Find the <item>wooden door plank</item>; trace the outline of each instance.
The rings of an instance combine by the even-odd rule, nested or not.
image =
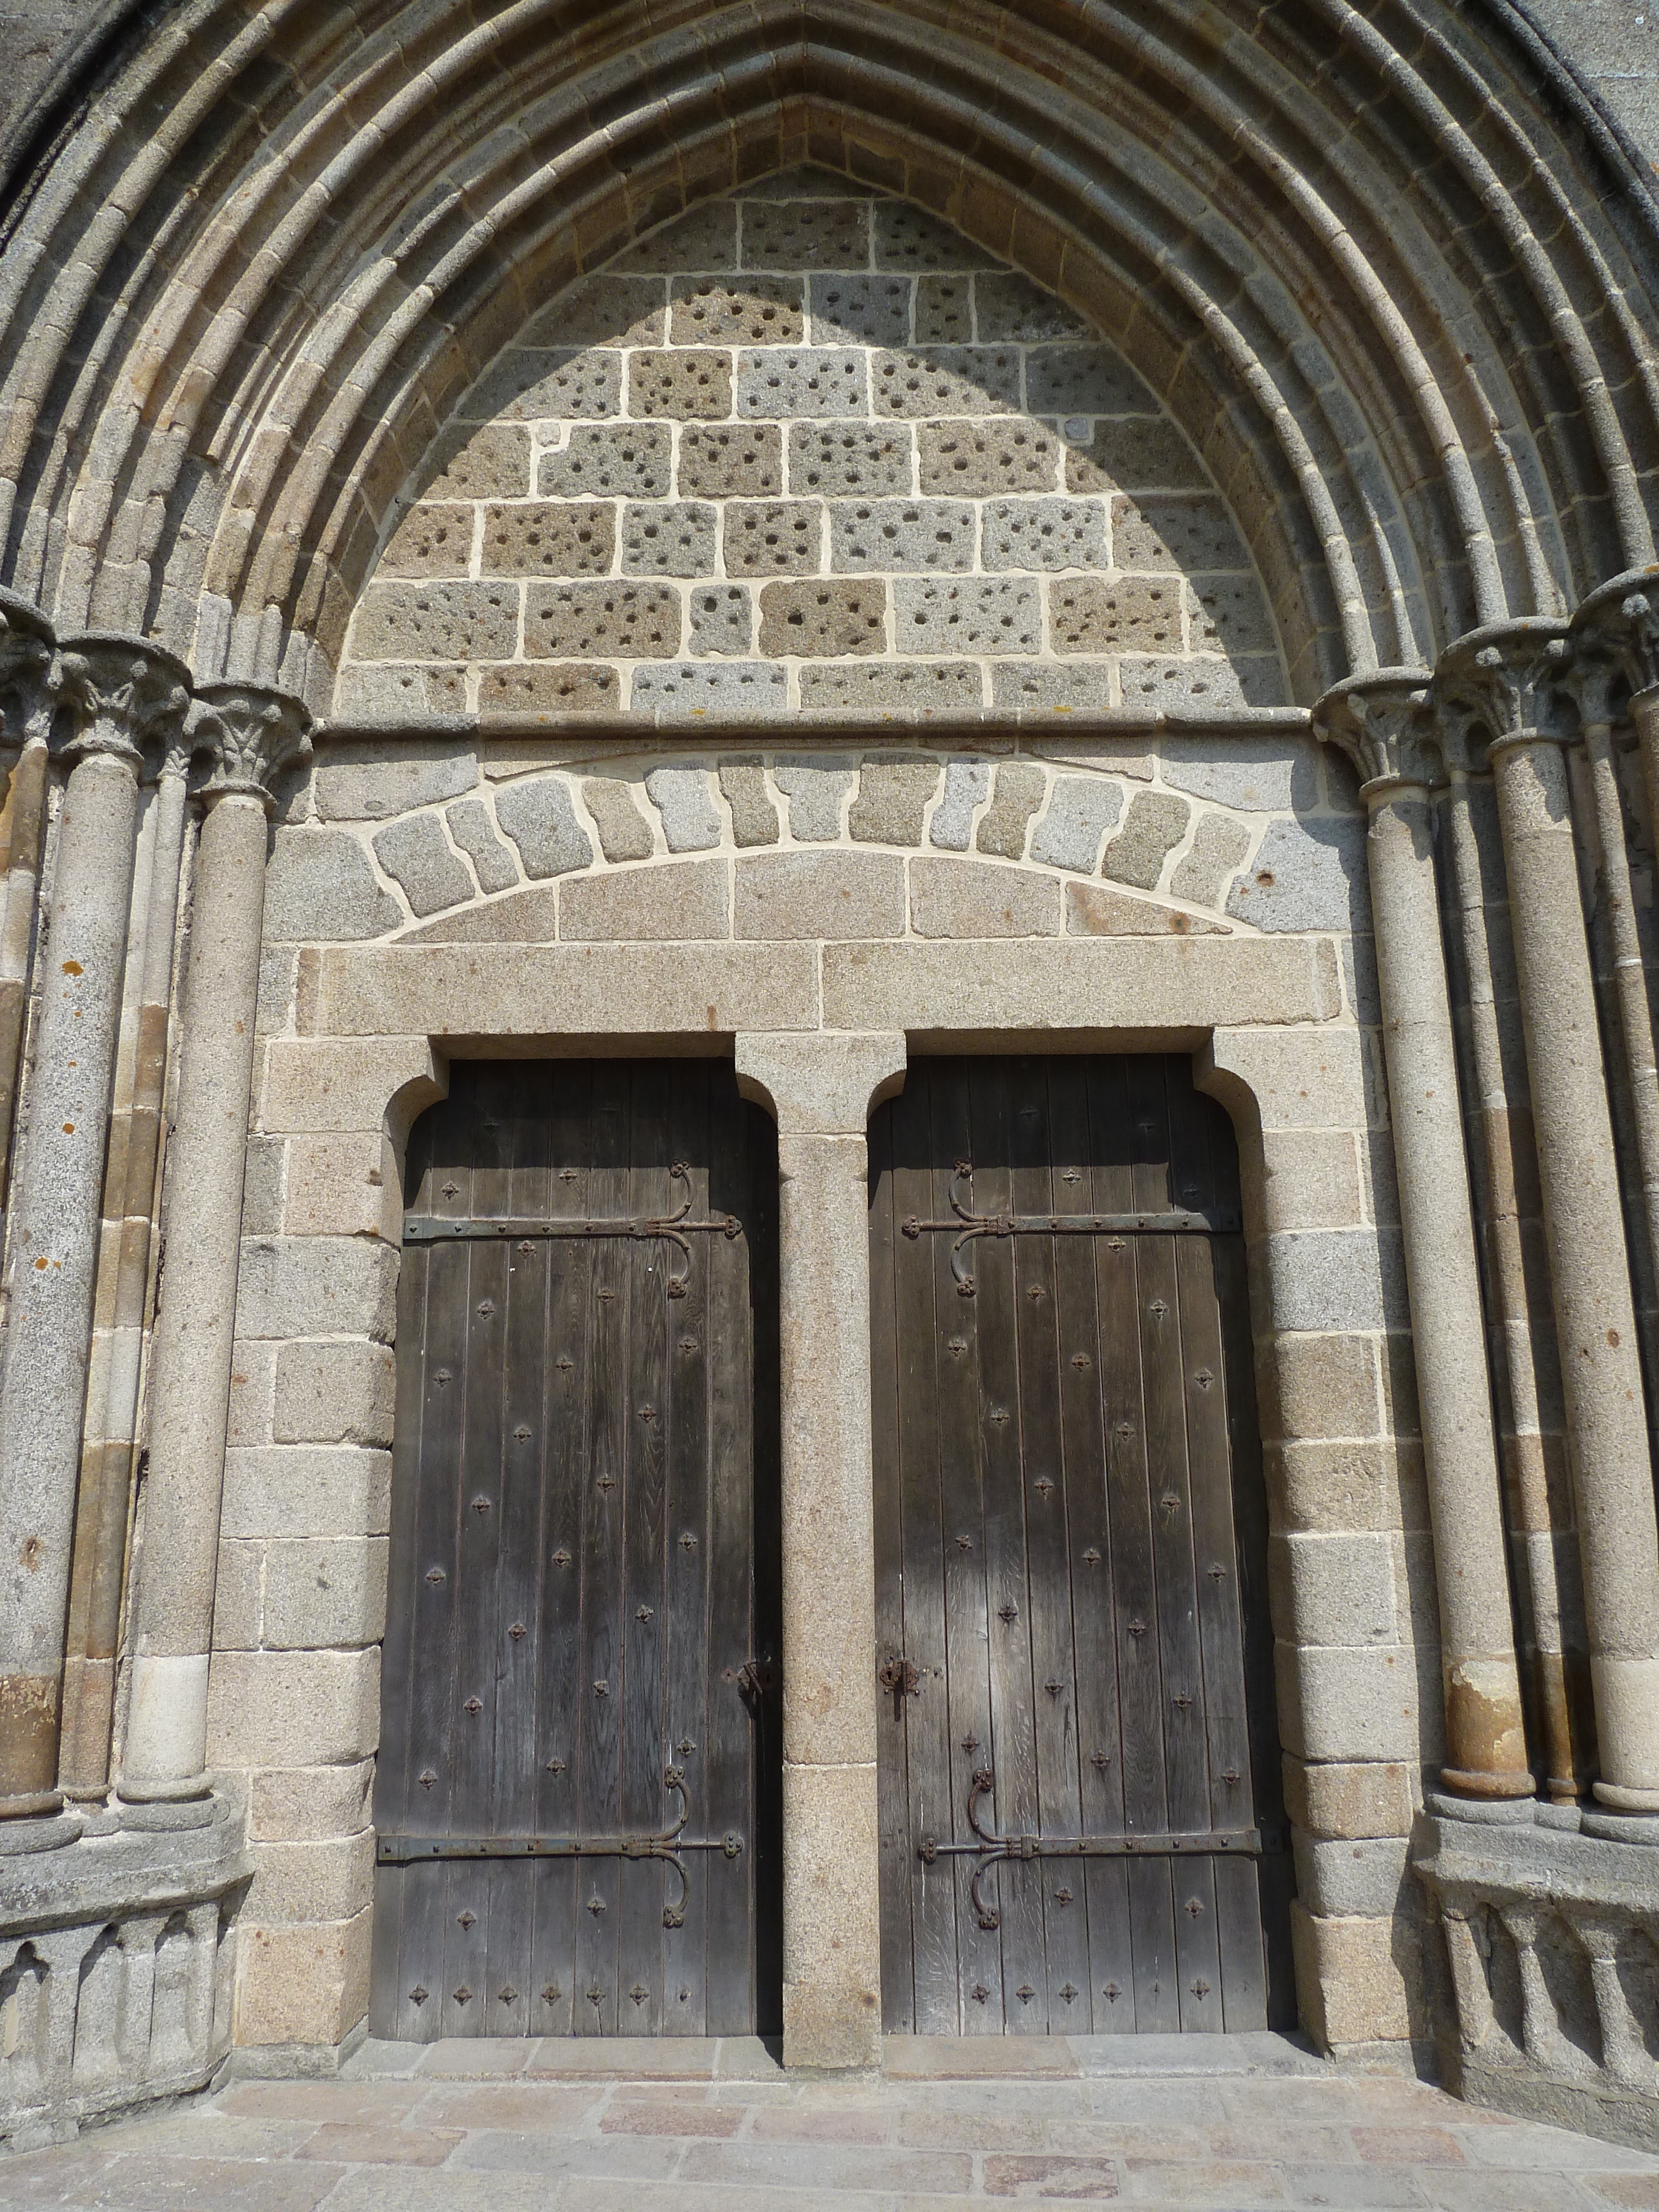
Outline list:
[[[981,1414],[977,1298],[960,1297],[951,1263],[953,1237],[949,1231],[931,1236],[945,1591],[951,1818],[948,1832],[958,1843],[974,1840],[967,1814],[975,1770],[994,1762],[989,1643],[994,1618],[988,1603],[983,1446]],[[963,2032],[1000,2034],[1005,2031],[1000,1930],[982,1929],[972,1897],[973,1859],[954,1860],[954,1898]],[[933,1182],[930,1218],[949,1220],[951,1164],[971,1155],[972,1127],[966,1065],[958,1061],[920,1063],[931,1087]]]
[[[1210,1824],[1219,1830],[1254,1825],[1245,1686],[1219,1306],[1212,1238],[1187,1238],[1177,1244],[1177,1270],[1200,1631],[1203,1655]],[[1225,2027],[1235,2033],[1267,2026],[1265,1973],[1257,1871],[1250,1862],[1218,1859],[1212,1863],[1220,1987]],[[1197,1097],[1185,1066],[1170,1069],[1169,1085],[1172,1175],[1181,1202],[1200,1207],[1219,1203],[1212,1146],[1212,1103]]]
[[[503,1315],[508,1255],[496,1243],[471,1243],[467,1249],[465,1345],[457,1545],[457,1658],[450,1819],[463,1832],[492,1833],[495,1817],[495,1718],[507,1623],[501,1614],[499,1584],[502,1508]],[[444,2033],[452,2036],[489,2033],[487,2006],[491,1879],[489,1869],[452,1864],[447,1898]],[[471,1163],[468,1212],[489,1216],[505,1211],[510,1181],[500,1071],[476,1065],[471,1071],[471,1117],[465,1151]]]
[[[994,1794],[990,1808],[1000,1834],[1036,1832],[1039,1819],[1030,1635],[1030,1602],[1020,1475],[1016,1299],[1012,1239],[984,1237],[969,1247],[977,1305],[986,1504],[987,1583],[992,1613],[990,1636]],[[1043,2033],[1048,2029],[1040,1863],[1003,1862],[982,1885],[1000,1905],[1006,2026],[1012,2033]],[[1009,1077],[1006,1063],[971,1063],[969,1075],[973,1149],[972,1208],[981,1215],[1012,1210]]]
[[[895,1141],[893,1105],[878,1108],[868,1131],[872,1485],[875,1571],[875,1632],[878,1656],[903,1650],[902,1554],[896,1265]],[[912,1917],[913,1857],[902,1708],[888,1700],[877,1703],[878,1884],[883,2027],[885,2033],[914,2033],[915,2020]],[[905,1088],[927,1083],[922,1068],[915,1068]]]
[[[1079,1758],[1081,1832],[1100,1835],[1121,1833],[1124,1825],[1110,1534],[1106,1489],[1106,1419],[1094,1239],[1064,1236],[1054,1242],[1055,1305]],[[1077,2003],[1080,2027],[1116,2033],[1133,2003],[1127,1863],[1110,1858],[1085,1862],[1080,1869],[1087,1919],[1087,2005]],[[1048,1063],[1049,1124],[1056,1207],[1072,1212],[1093,1210],[1097,1146],[1090,1126],[1086,1065],[1058,1055]]]
[[[592,1457],[592,1407],[588,1376],[593,1301],[593,1246],[562,1239],[548,1243],[542,1261],[548,1286],[544,1346],[537,1367],[545,1440],[538,1692],[537,1803],[538,1832],[577,1833],[580,1820],[580,1722],[583,1715],[580,1630],[584,1515]],[[570,2034],[574,2021],[578,1888],[584,1869],[578,1863],[540,1865],[535,1876],[532,2017],[542,2034]],[[581,1217],[588,1212],[593,1121],[591,1068],[579,1066],[549,1071],[545,1100],[546,1205],[550,1217]]]
[[[1209,1802],[1201,1646],[1199,1635],[1175,1237],[1158,1236],[1138,1239],[1138,1273],[1154,1564],[1163,1677],[1165,1769],[1170,1826],[1177,1832],[1201,1832],[1208,1824]],[[1220,2027],[1219,1962],[1216,1948],[1213,1880],[1206,1862],[1171,1865],[1181,2025],[1196,2030]],[[1173,1198],[1165,1066],[1150,1057],[1134,1064],[1129,1087],[1132,1122],[1138,1139],[1134,1175],[1138,1203],[1167,1206]]]
[[[692,1238],[684,1298],[674,1302],[667,1319],[670,1338],[663,1613],[665,1617],[667,1714],[665,1754],[684,1778],[689,1834],[708,1833],[706,1743],[708,1673],[708,1581],[709,1480],[709,1240]],[[663,1931],[665,2029],[697,2036],[707,2033],[707,1932],[708,1870],[698,1854],[686,1856],[686,1893],[682,1924]],[[670,1102],[671,1157],[687,1162],[693,1218],[708,1218],[710,1131],[708,1068],[691,1062],[676,1073]]]
[[[456,1739],[461,1698],[458,1674],[467,1593],[463,1573],[460,1526],[470,1267],[467,1247],[445,1252],[435,1247],[428,1253],[416,1601],[412,1647],[422,1658],[413,1687],[410,1767],[416,1785],[408,1813],[416,1832],[444,1832],[464,1802]],[[428,2039],[448,2033],[455,2008],[446,1994],[463,1978],[449,1975],[448,1872],[436,1869],[411,1891],[403,1917],[405,1954],[402,1988],[410,2004],[417,1988],[429,1991],[418,2007],[419,2034]],[[471,1207],[471,1173],[459,1166],[432,1176],[427,1200],[440,1215],[463,1215]],[[471,1070],[461,1069],[453,1115],[458,1121],[471,1111]]]
[[[522,1833],[534,1829],[536,1809],[542,1519],[545,1486],[543,1380],[544,1367],[547,1244],[531,1241],[527,1249],[501,1246],[501,1301],[497,1317],[502,1375],[497,1587],[496,1693],[494,1713],[492,1832]],[[534,1869],[528,1863],[505,1860],[490,1868],[489,1954],[483,2001],[487,2033],[499,2037],[527,2033],[539,2014],[533,1990]],[[505,1168],[498,1196],[503,1213],[544,1214],[548,1194],[544,1085],[534,1064],[509,1065],[492,1073],[492,1115],[501,1126],[491,1141]]]
[[[751,1814],[755,1846],[749,1864],[750,1910],[755,1932],[751,2032],[781,2036],[782,2027],[782,1569],[780,1453],[779,1159],[776,1127],[758,1107],[738,1103],[733,1068],[725,1062],[711,1072],[715,1097],[724,1097],[740,1124],[744,1177],[742,1212],[748,1273],[750,1388],[750,1577],[752,1648],[763,1669],[764,1692],[751,1722]]]
[[[922,1838],[949,1836],[954,1816],[949,1746],[936,1370],[939,1354],[932,1239],[898,1235],[893,1259],[896,1354],[902,1627],[899,1643],[878,1656],[901,1656],[916,1669],[916,1694],[887,1694],[878,1705],[880,1728],[902,1735],[910,1832],[908,1847],[916,2033],[952,2034],[960,2028],[954,1872],[945,1861],[927,1865],[916,1850]],[[935,1201],[927,1090],[909,1087],[893,1102],[892,1203],[896,1219],[931,1217]]]
[[[1066,1482],[1056,1312],[1056,1247],[1068,1239],[1026,1235],[1012,1240],[1015,1298],[1021,1486],[1027,1538],[1040,1833],[1063,1838],[1081,1833],[1082,1821]],[[1086,1904],[1080,1863],[1051,1860],[1040,1869],[1049,2022],[1054,2033],[1086,2027],[1090,2014]],[[1010,1154],[1013,1205],[1017,1212],[1047,1214],[1073,1208],[1056,1190],[1053,1176],[1047,1061],[1023,1056],[1011,1066]]]
[[[427,1264],[426,1249],[413,1247],[403,1254],[398,1301],[398,1344],[404,1348],[397,1365],[386,1626],[383,1651],[381,1751],[376,1763],[373,1814],[377,1832],[407,1826],[412,1781],[408,1766],[412,1733],[413,1632],[416,1607],[422,1367],[413,1349],[425,1340]],[[405,1993],[416,1977],[404,1975],[403,1912],[409,1869],[388,1864],[377,1867],[374,1884],[374,1918],[371,1959],[371,2019],[374,2033],[392,2039],[419,2040],[421,2008],[409,2003]]]
[[[754,1894],[756,1717],[740,1682],[741,1669],[756,1654],[752,1578],[754,1378],[748,1243],[752,1216],[748,1111],[728,1092],[729,1106],[711,1115],[710,1194],[714,1210],[738,1216],[743,1235],[707,1238],[710,1309],[710,1530],[708,1551],[709,1655],[707,1776],[709,1836],[732,1832],[744,1840],[742,1856],[703,1852],[708,1935],[708,2033],[717,2035],[746,2033],[755,2016],[756,1926]]]
[[[638,1836],[660,1832],[668,1822],[671,1798],[662,1782],[668,1755],[665,1695],[663,1593],[669,1369],[667,1273],[671,1247],[655,1239],[635,1239],[628,1243],[629,1350],[624,1431],[627,1450],[623,1503],[623,1643],[620,1807],[623,1832]],[[654,2035],[662,2033],[665,1869],[659,1862],[633,1860],[620,1868],[618,2033]],[[659,1219],[679,1205],[680,1186],[670,1197],[667,1082],[662,1062],[635,1065],[631,1091],[629,1211]]]
[[[1161,1831],[1168,1824],[1162,1720],[1163,1690],[1147,1474],[1147,1446],[1139,1313],[1138,1238],[1105,1237],[1093,1242],[1101,1335],[1100,1359],[1107,1437],[1107,1487],[1120,1716],[1120,1770],[1126,1831]],[[1108,2027],[1167,2033],[1178,2027],[1172,1905],[1167,1868],[1132,1861],[1126,1870],[1133,1995],[1132,2006],[1109,1995],[1114,1974],[1096,1977],[1095,1999],[1109,2008]],[[1127,1060],[1091,1062],[1087,1077],[1091,1134],[1096,1147],[1095,1205],[1097,1211],[1129,1211],[1138,1204]]]
[[[575,1691],[580,1713],[579,1821],[582,1833],[619,1832],[623,1626],[623,1504],[626,1465],[629,1256],[623,1241],[601,1238],[594,1243],[588,1374],[591,1449],[583,1495],[581,1659]],[[594,1858],[578,1863],[575,2034],[622,2033],[617,2008],[620,1883],[617,1861]],[[625,1218],[632,1210],[629,1165],[629,1071],[626,1063],[599,1063],[593,1075],[594,1135],[587,1209],[593,1217]]]

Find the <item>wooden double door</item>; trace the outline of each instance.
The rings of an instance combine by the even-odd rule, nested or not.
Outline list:
[[[399,1303],[391,1568],[379,1772],[372,2026],[380,2036],[769,2033],[781,2023],[776,1137],[767,1118],[739,1098],[729,1062],[454,1063],[449,1099],[422,1118],[411,1137]]]
[[[871,1127],[871,1226],[884,2021],[887,2030],[935,2033],[1236,2030],[1291,2024],[1285,1855],[1265,1580],[1265,1535],[1235,1149],[1229,1124],[1179,1058],[914,1060],[902,1092]]]

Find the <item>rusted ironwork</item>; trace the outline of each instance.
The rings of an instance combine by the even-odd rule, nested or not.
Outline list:
[[[684,1836],[690,1808],[681,1769],[671,1765],[664,1770],[664,1788],[679,1796],[678,1816],[663,1830],[647,1836],[604,1835],[587,1837],[535,1834],[506,1834],[421,1836],[401,1831],[384,1832],[376,1838],[376,1860],[380,1864],[411,1864],[437,1860],[622,1858],[630,1860],[658,1859],[672,1867],[679,1879],[679,1895],[663,1906],[663,1926],[672,1929],[683,1926],[689,1886],[681,1854],[687,1851],[720,1851],[730,1861],[743,1855],[744,1838],[732,1830],[718,1838],[695,1838]]]
[[[677,1272],[671,1261],[665,1291],[670,1298],[685,1296],[691,1253],[689,1237],[694,1234],[717,1234],[732,1241],[743,1232],[740,1218],[728,1213],[696,1221],[690,1218],[692,1197],[687,1165],[676,1160],[668,1166],[670,1180],[684,1187],[683,1200],[675,1212],[661,1216],[553,1218],[512,1216],[437,1217],[407,1214],[403,1225],[405,1243],[433,1244],[465,1241],[518,1241],[526,1250],[536,1241],[621,1238],[663,1241],[678,1249],[684,1264]]]
[[[933,1220],[908,1215],[900,1224],[903,1236],[914,1241],[927,1233],[957,1232],[950,1261],[958,1295],[968,1298],[976,1294],[975,1279],[967,1263],[967,1249],[978,1237],[1056,1235],[1103,1236],[1221,1234],[1242,1231],[1242,1215],[1238,1208],[1224,1206],[1075,1214],[1015,1213],[979,1214],[972,1209],[972,1163],[960,1158],[955,1161],[949,1194],[952,1217]]]
[[[920,1692],[920,1673],[915,1663],[901,1656],[894,1656],[883,1661],[878,1668],[878,1683],[883,1691],[893,1693],[897,1698],[919,1695]]]
[[[988,1903],[981,1887],[984,1875],[1002,1861],[1057,1858],[1200,1856],[1208,1855],[1255,1857],[1285,1850],[1283,1837],[1259,1828],[1189,1832],[1150,1832],[1054,1838],[1028,1834],[1005,1837],[981,1825],[978,1806],[994,1790],[994,1770],[984,1766],[974,1771],[967,1806],[967,1817],[976,1841],[945,1843],[927,1836],[917,1844],[917,1857],[929,1866],[942,1857],[962,1856],[977,1859],[970,1881],[970,1898],[981,1928],[988,1930],[1000,1927],[1000,1907]]]

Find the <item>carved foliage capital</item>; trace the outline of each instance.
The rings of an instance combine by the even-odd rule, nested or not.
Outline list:
[[[1571,736],[1571,721],[1563,708],[1564,676],[1572,656],[1566,623],[1543,617],[1528,617],[1479,629],[1454,641],[1436,665],[1434,701],[1453,744],[1475,724],[1492,744],[1534,737],[1559,740]]]
[[[269,810],[274,805],[270,783],[285,767],[308,755],[311,713],[297,696],[254,683],[224,682],[200,687],[189,729],[196,747],[210,750],[213,764],[202,795],[208,802],[233,793],[255,797]]]
[[[1346,680],[1324,694],[1313,708],[1314,732],[1341,750],[1355,766],[1363,787],[1386,782],[1429,783],[1436,780],[1437,766],[1431,710],[1431,675],[1426,669],[1389,668]]]
[[[1659,567],[1627,572],[1609,580],[1587,597],[1575,613],[1572,626],[1576,639],[1595,642],[1613,654],[1633,693],[1659,687]]]
[[[21,745],[32,740],[44,741],[49,733],[55,696],[54,669],[56,639],[50,622],[31,603],[5,589],[0,589],[0,743]]]
[[[100,752],[127,760],[137,769],[148,748],[166,750],[178,740],[191,697],[189,670],[179,658],[149,641],[110,633],[92,633],[62,642],[54,670],[58,707],[64,710],[55,732],[63,750],[73,758]]]

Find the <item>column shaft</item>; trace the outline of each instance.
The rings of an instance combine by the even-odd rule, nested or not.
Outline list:
[[[15,1813],[55,1805],[63,1644],[111,1086],[119,1015],[138,794],[136,752],[99,750],[81,759],[70,775],[59,829],[29,1126],[13,1198],[13,1284],[0,1402],[0,1805]]]
[[[1467,994],[1468,1056],[1474,1105],[1468,1126],[1468,1148],[1476,1163],[1492,1319],[1492,1362],[1504,1398],[1504,1438],[1516,1574],[1528,1618],[1538,1730],[1549,1793],[1557,1802],[1574,1802],[1593,1772],[1594,1735],[1576,1527],[1571,1521],[1553,1310],[1543,1253],[1530,1100],[1521,1030],[1495,795],[1490,779],[1455,769],[1444,811],[1452,891]]]
[[[1534,1110],[1547,1244],[1575,1481],[1601,1776],[1595,1794],[1621,1810],[1659,1810],[1659,1540],[1623,1219],[1572,830],[1566,767],[1559,744],[1524,732],[1492,747]]]
[[[169,1145],[164,1206],[166,1264],[151,1362],[149,1463],[131,1696],[120,1789],[131,1800],[190,1796],[204,1790],[208,1675],[239,1261],[243,1184],[264,892],[267,817],[260,798],[233,790],[212,802],[200,835],[176,1115]]]
[[[1601,906],[1610,941],[1620,1030],[1624,1044],[1650,1265],[1659,1270],[1659,1085],[1645,971],[1638,931],[1625,832],[1623,805],[1609,724],[1603,720],[1585,720],[1583,732],[1592,797]]]
[[[127,1096],[115,1105],[125,1137],[119,1146],[112,1125],[106,1180],[104,1243],[100,1257],[66,1643],[60,1781],[70,1796],[101,1796],[108,1781],[116,1658],[135,1449],[136,1425],[155,1209],[180,872],[185,823],[185,759],[170,758],[155,789],[148,829],[148,881],[135,896],[134,952],[143,951],[130,1015],[131,1035],[124,1048]]]
[[[0,1195],[4,1192],[19,1079],[21,1047],[27,1004],[29,957],[38,890],[49,779],[49,752],[44,739],[27,744],[14,769],[8,804],[9,849],[0,917]]]
[[[1442,944],[1427,793],[1418,783],[1370,787],[1369,857],[1401,1210],[1439,1600],[1447,1755],[1442,1778],[1447,1788],[1479,1797],[1531,1795],[1511,1620],[1498,1464],[1483,1338],[1479,1271],[1463,1142],[1451,1016]]]

